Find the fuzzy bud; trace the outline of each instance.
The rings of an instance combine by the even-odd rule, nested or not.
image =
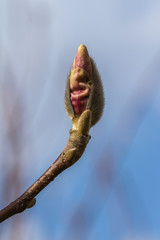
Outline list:
[[[68,77],[65,96],[65,108],[68,115],[71,120],[75,123],[75,119],[79,118],[82,113],[88,109],[92,112],[91,126],[93,126],[100,118],[102,114],[104,106],[104,98],[103,89],[100,77],[94,62],[89,55],[86,47],[82,43],[79,47],[76,54],[71,70]]]

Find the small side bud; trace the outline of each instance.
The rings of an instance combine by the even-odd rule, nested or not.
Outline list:
[[[91,125],[91,111],[89,110],[85,110],[81,115],[78,121],[78,132],[84,135],[87,135],[89,132]]]
[[[74,159],[76,155],[76,148],[72,148],[66,152],[65,155],[66,160],[69,161],[74,160]]]
[[[36,198],[33,198],[29,203],[27,207],[28,208],[32,208],[36,203]]]
[[[76,54],[71,70],[68,77],[65,95],[65,108],[68,115],[72,122],[75,122],[75,119],[79,118],[84,111],[88,109],[91,111],[92,117],[91,122],[91,126],[97,123],[101,116],[103,111],[104,105],[104,97],[102,84],[101,79],[95,64],[93,60],[89,55],[86,47],[82,43],[79,47]]]

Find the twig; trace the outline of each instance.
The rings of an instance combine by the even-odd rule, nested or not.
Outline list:
[[[81,156],[83,153],[90,138],[89,134],[84,134],[83,129],[79,131],[79,129],[77,130],[71,130],[69,139],[64,149],[57,159],[56,160],[39,179],[34,182],[21,196],[11,203],[6,207],[4,209],[0,210],[0,222],[2,222],[10,217],[14,215],[22,212],[28,208],[34,206],[35,202],[36,202],[35,197],[41,191],[57,176],[63,171],[67,168],[74,164]],[[81,115],[88,115],[89,111],[87,110]]]

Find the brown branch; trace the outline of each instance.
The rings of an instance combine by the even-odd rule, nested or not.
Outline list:
[[[82,155],[85,149],[90,138],[88,134],[90,123],[90,111],[86,110],[81,116],[80,118],[82,121],[77,130],[71,130],[70,132],[70,136],[66,145],[64,149],[57,159],[56,160],[39,179],[34,182],[21,196],[4,208],[4,209],[0,210],[0,222],[2,222],[10,217],[14,215],[22,212],[28,208],[33,207],[36,201],[35,196],[41,191],[57,176],[63,171],[75,163]],[[84,122],[84,120],[85,112],[87,113],[87,117]],[[85,127],[88,125],[88,128]]]

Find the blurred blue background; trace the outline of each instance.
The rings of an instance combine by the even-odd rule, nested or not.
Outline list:
[[[97,1],[55,0],[0,0],[0,174],[0,207],[2,208],[17,197],[25,190],[48,168],[61,152],[67,141],[71,124],[64,110],[64,94],[67,76],[78,47],[82,43],[86,45],[90,54],[96,62],[103,81],[105,96],[105,107],[103,116],[99,123],[91,129],[91,139],[83,156],[75,165],[65,171],[38,195],[35,207],[7,220],[0,225],[0,240],[51,240],[156,240],[160,240],[160,178],[159,174],[160,164],[160,12],[160,0],[103,0]]]

